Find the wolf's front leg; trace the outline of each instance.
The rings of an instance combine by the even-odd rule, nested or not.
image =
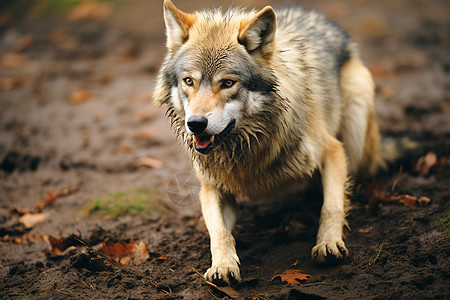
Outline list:
[[[345,216],[345,191],[347,179],[347,170],[345,153],[342,144],[334,138],[329,137],[326,148],[323,155],[321,170],[324,197],[317,237],[316,245],[312,250],[312,259],[319,263],[327,263],[334,262],[343,258],[349,254],[343,241],[343,227],[346,223]]]
[[[207,184],[203,184],[200,193],[200,198],[203,216],[210,235],[212,260],[212,266],[207,271],[204,276],[206,280],[213,282],[219,285],[225,285],[241,281],[239,266],[240,262],[235,249],[235,241],[231,233],[233,227],[236,219],[235,210],[235,196],[224,194]]]

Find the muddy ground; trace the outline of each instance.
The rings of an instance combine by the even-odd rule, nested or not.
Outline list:
[[[254,299],[446,299],[450,299],[449,220],[450,192],[450,12],[447,1],[429,0],[402,0],[378,1],[350,0],[336,2],[320,1],[301,1],[302,6],[321,10],[343,27],[360,43],[364,59],[374,75],[377,87],[376,104],[380,128],[386,136],[419,138],[423,148],[371,182],[355,183],[346,241],[351,257],[339,267],[316,267],[309,257],[317,229],[321,198],[318,187],[274,203],[245,202],[239,206],[240,217],[235,232],[244,281],[232,290],[219,290],[206,284],[196,272],[204,273],[210,264],[209,239],[201,219],[197,195],[198,187],[185,152],[172,135],[163,110],[152,106],[151,93],[164,51],[164,32],[161,3],[157,1],[109,1],[76,11],[70,6],[47,9],[53,1],[42,1],[39,7],[0,5],[0,299],[78,299],[147,298],[180,299],[232,297]],[[128,264],[117,263],[100,255],[97,244],[104,242],[144,242],[147,246],[144,259],[133,257]],[[312,276],[291,286],[272,277],[289,269],[297,269]],[[177,1],[183,10],[232,5],[231,1]],[[260,8],[267,4],[280,5],[278,1],[249,1],[233,1],[235,5]],[[57,241],[76,235],[57,252]],[[125,197],[130,204],[120,206]],[[134,203],[140,199],[149,204]],[[30,6],[30,1],[17,1]]]

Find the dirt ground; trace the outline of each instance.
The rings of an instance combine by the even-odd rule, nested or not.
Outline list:
[[[209,239],[201,217],[197,195],[198,185],[181,144],[173,136],[163,110],[151,104],[151,94],[164,52],[164,31],[161,1],[125,1],[89,2],[92,6],[47,9],[49,0],[27,10],[0,4],[0,299],[187,299],[232,297],[254,299],[450,299],[450,293],[450,169],[450,11],[446,0],[393,0],[301,1],[301,5],[322,11],[346,29],[360,44],[364,59],[374,75],[377,87],[376,105],[379,125],[385,136],[418,138],[423,148],[371,182],[355,183],[346,241],[351,257],[340,266],[318,267],[311,263],[310,251],[315,242],[321,198],[318,187],[275,203],[245,202],[238,207],[240,215],[235,233],[244,281],[232,289],[219,289],[206,284],[198,274],[203,274],[210,265]],[[114,262],[114,255],[105,258],[99,244],[145,242],[144,259],[132,254],[128,261]],[[174,1],[184,10],[233,5],[261,8],[268,4],[279,8],[281,1],[197,1]],[[308,279],[291,285],[273,277],[293,268],[310,275]]]

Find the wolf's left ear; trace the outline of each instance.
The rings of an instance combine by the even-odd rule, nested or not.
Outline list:
[[[259,50],[262,56],[266,56],[271,54],[274,49],[273,43],[277,25],[275,11],[269,6],[265,6],[256,16],[245,21],[241,22],[238,40],[250,53]]]
[[[195,21],[196,19],[195,15],[191,14],[185,13],[180,10],[173,4],[171,0],[164,0],[164,18],[166,27],[167,41],[167,48],[172,51],[176,50],[178,48],[188,39],[189,35],[189,29]]]

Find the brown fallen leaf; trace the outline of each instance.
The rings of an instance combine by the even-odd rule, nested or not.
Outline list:
[[[122,264],[129,264],[132,260],[136,263],[141,263],[145,261],[150,257],[147,245],[146,243],[142,241],[137,245],[132,239],[130,242],[123,242],[115,243],[109,240],[107,240],[101,243],[102,246],[100,250],[106,256],[114,261],[118,262]]]
[[[1,90],[4,91],[11,90],[17,88],[21,88],[25,86],[28,82],[28,77],[26,76],[18,76],[20,77],[15,77],[1,78],[0,81],[0,92]]]
[[[133,146],[126,144],[122,144],[124,145],[121,145],[119,149],[120,149],[120,152],[125,153],[129,153],[133,151]]]
[[[47,242],[48,240],[48,236],[43,235],[40,231],[38,234],[35,234],[31,235],[27,234],[20,236],[12,236],[6,235],[0,238],[0,240],[6,242],[14,244],[21,244],[25,243],[29,241],[42,242]]]
[[[26,59],[24,55],[10,52],[3,54],[3,56],[1,58],[1,64],[3,67],[16,68],[20,67],[25,63]]]
[[[46,249],[44,252],[47,256],[55,258],[55,257],[59,257],[64,256],[69,252],[76,249],[80,246],[82,245],[78,240],[71,235],[69,237],[65,238],[58,238],[51,236],[48,237],[48,240],[51,246],[51,248],[50,249]]]
[[[136,167],[142,167],[157,168],[161,168],[163,164],[163,160],[149,157],[143,157],[139,158],[132,164]]]
[[[5,12],[0,14],[0,28],[3,27],[9,26],[12,22],[13,16],[12,18],[12,14],[8,12]]]
[[[36,203],[36,208],[40,211],[41,211],[46,207],[54,202],[60,197],[66,196],[70,195],[74,193],[78,190],[78,187],[71,187],[67,188],[63,188],[58,192],[56,192],[48,191],[48,195],[46,198],[38,200]]]
[[[98,122],[104,120],[107,115],[107,112],[105,111],[99,111],[94,114],[94,121]]]
[[[58,194],[53,192],[50,192],[49,190],[48,195],[46,198],[38,200],[36,203],[36,207],[40,210],[44,209],[44,208],[57,200],[58,196]]]
[[[79,104],[85,102],[91,97],[91,93],[89,91],[81,90],[80,91],[76,91],[70,94],[69,97],[69,102],[73,104]]]
[[[150,257],[149,250],[146,243],[142,241],[138,244],[135,244],[134,248],[133,249],[133,253],[134,262],[139,263],[145,262]]]
[[[152,93],[150,92],[146,92],[142,93],[138,95],[137,96],[137,101],[142,102],[151,102],[152,100]]]
[[[31,228],[42,223],[46,219],[48,215],[44,213],[27,213],[23,215],[22,215],[19,220],[20,224],[26,228]]]
[[[33,35],[27,35],[17,40],[13,48],[13,50],[19,52],[27,49],[31,47],[35,39]]]
[[[380,95],[384,97],[382,98],[388,99],[392,98],[395,94],[395,90],[393,86],[386,85],[381,87],[380,86],[379,93]]]
[[[375,211],[381,205],[385,203],[388,204],[402,204],[406,205],[411,208],[415,208],[427,206],[431,200],[427,197],[422,196],[418,198],[419,197],[408,195],[387,195],[385,191],[381,186],[377,185],[370,185],[367,190],[366,193],[370,195],[368,201],[369,211]]]
[[[168,260],[170,257],[166,255],[161,255],[160,257],[156,258],[156,260],[163,261],[164,260]]]
[[[414,196],[406,195],[398,195],[400,196],[395,196],[394,195],[393,200],[406,205],[411,208],[425,207],[431,201],[430,198],[423,196],[419,198]]]
[[[103,74],[98,80],[100,84],[105,85],[109,84],[110,82],[114,80],[114,75],[112,74]]]
[[[50,41],[56,44],[61,42],[66,38],[68,34],[66,29],[60,28],[52,31],[49,37]]]
[[[157,116],[155,113],[152,113],[148,111],[138,111],[137,114],[137,116],[140,122],[145,122],[149,121],[153,119]],[[154,133],[157,131],[155,130],[156,131],[152,133]]]
[[[428,152],[425,156],[420,157],[415,166],[415,170],[420,173],[421,176],[426,176],[430,173],[430,169],[438,162],[436,154],[432,152]]]
[[[373,226],[368,226],[370,227],[361,228],[357,231],[360,233],[367,233],[371,231],[372,229],[373,231]]]
[[[69,12],[68,19],[71,21],[78,21],[87,20],[102,21],[109,17],[112,12],[112,4],[104,2],[100,2],[93,0],[95,1],[89,1],[83,2],[76,6]]]
[[[67,187],[69,188],[64,188],[59,191],[58,195],[59,197],[63,196],[67,196],[72,194],[78,191],[79,188],[77,187]]]
[[[276,275],[272,277],[270,281],[272,281],[277,278],[280,278],[282,282],[285,282],[289,285],[299,285],[302,281],[306,281],[311,275],[302,273],[301,270],[293,269],[289,269],[280,274]]]
[[[139,56],[140,52],[139,46],[136,44],[131,44],[125,51],[121,53],[117,60],[118,63],[126,63],[134,60]]]
[[[149,128],[145,129],[142,129],[138,130],[133,133],[133,138],[139,140],[151,140],[155,135],[157,131],[155,128]]]

